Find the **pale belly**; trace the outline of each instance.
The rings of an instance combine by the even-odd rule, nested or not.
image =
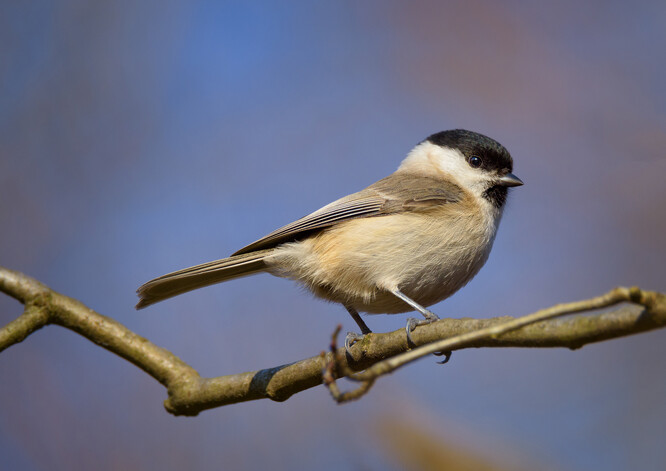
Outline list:
[[[461,218],[447,219],[446,224],[435,217],[425,223],[422,215],[401,214],[382,217],[352,220],[339,225],[312,238],[279,247],[269,262],[271,273],[297,280],[319,297],[355,308],[358,312],[391,314],[413,311],[412,307],[391,293],[391,289],[397,288],[420,305],[427,307],[449,297],[468,282],[479,270],[487,260],[495,235],[495,225],[481,224],[476,220]]]

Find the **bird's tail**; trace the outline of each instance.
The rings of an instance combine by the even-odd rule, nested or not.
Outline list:
[[[137,293],[140,299],[135,309],[140,309],[155,303],[192,290],[232,279],[250,275],[267,270],[265,258],[272,253],[274,249],[268,249],[235,256],[198,265],[161,276],[149,281],[138,288]]]

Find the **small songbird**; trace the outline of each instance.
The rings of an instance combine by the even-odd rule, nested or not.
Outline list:
[[[416,310],[424,316],[424,320],[409,319],[406,328],[408,339],[415,326],[439,319],[427,307],[449,297],[473,278],[488,258],[502,214],[509,188],[524,184],[512,172],[513,163],[509,152],[495,140],[468,130],[450,130],[433,134],[413,148],[394,173],[358,192],[342,198],[257,240],[226,258],[195,266],[161,276],[146,283],[137,290],[140,300],[137,309],[198,288],[240,277],[262,272],[295,280],[311,290],[317,297],[343,304],[364,334],[371,332],[358,312],[392,314]],[[346,347],[360,336],[348,333]]]

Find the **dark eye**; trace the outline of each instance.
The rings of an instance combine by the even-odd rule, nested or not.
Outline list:
[[[483,163],[482,159],[475,155],[471,156],[468,160],[469,165],[474,168],[479,168]]]

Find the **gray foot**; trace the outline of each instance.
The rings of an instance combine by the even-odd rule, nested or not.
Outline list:
[[[348,332],[346,335],[344,344],[347,354],[351,355],[351,350],[352,345],[358,341],[362,340],[364,337],[364,335],[357,334],[353,332]]]
[[[430,324],[435,321],[439,320],[439,317],[435,314],[428,310],[425,309],[421,312],[425,318],[424,319],[408,318],[407,323],[405,328],[408,344],[411,346],[415,345],[411,337],[411,333],[417,326]]]

